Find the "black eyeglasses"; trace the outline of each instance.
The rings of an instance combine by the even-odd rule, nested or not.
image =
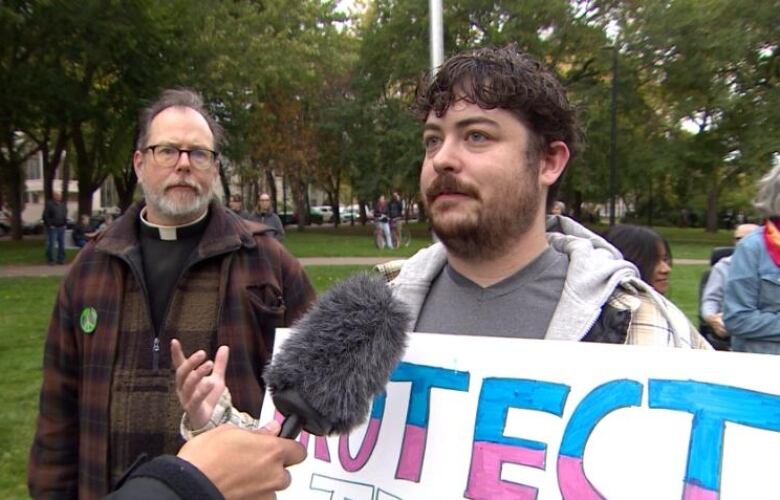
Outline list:
[[[217,152],[207,149],[202,148],[194,149],[184,149],[169,145],[152,145],[146,147],[147,150],[151,150],[154,159],[159,166],[163,168],[170,168],[176,165],[180,158],[182,153],[187,153],[191,164],[196,168],[200,170],[206,170],[214,165],[218,156]]]

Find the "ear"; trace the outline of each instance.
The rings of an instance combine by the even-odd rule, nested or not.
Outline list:
[[[570,157],[570,152],[566,144],[561,141],[554,141],[548,146],[547,151],[543,152],[540,157],[539,181],[542,186],[548,187],[555,183],[565,170],[567,164]]]
[[[133,156],[133,164],[136,175],[140,184],[141,183],[143,178],[142,176],[143,168],[144,156],[142,152],[136,149]]]

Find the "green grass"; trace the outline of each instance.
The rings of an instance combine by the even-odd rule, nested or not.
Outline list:
[[[720,246],[729,246],[733,245],[733,232],[730,230],[720,230],[715,233],[708,233],[702,228],[686,228],[654,226],[653,229],[660,233],[669,242],[673,259],[702,259],[708,261],[713,248]],[[608,228],[604,225],[591,226],[591,229],[601,234]]]
[[[306,266],[305,270],[311,282],[318,294],[325,292],[330,286],[352,274],[357,272],[371,269],[373,266],[348,265],[338,266]]]
[[[287,227],[287,232],[284,243],[291,253],[297,257],[326,257],[349,256],[358,257],[381,256],[396,256],[401,257],[413,255],[416,251],[430,244],[431,238],[427,230],[427,225],[420,223],[412,223],[408,226],[412,233],[413,238],[409,247],[397,249],[377,249],[374,244],[374,226],[369,224],[362,226],[356,222],[355,226],[342,225],[338,228],[310,226],[300,233],[296,227]]]
[[[5,265],[25,265],[46,264],[45,249],[46,243],[44,238],[40,236],[25,236],[23,240],[19,241],[14,241],[7,237],[0,240],[0,266]],[[78,250],[66,250],[66,262],[72,261]]]
[[[288,226],[284,245],[297,257],[331,257],[344,256],[363,257],[380,256],[407,257],[412,255],[421,248],[430,244],[431,240],[425,224],[415,223],[409,224],[413,237],[410,247],[396,249],[375,249],[373,237],[374,226],[369,224],[362,226],[356,222],[355,226],[341,225],[337,230],[331,226],[326,227],[310,226],[299,232],[296,226]],[[27,236],[21,241],[13,241],[8,238],[0,239],[0,265],[26,265],[45,264],[45,241],[39,236]],[[66,258],[69,263],[76,254],[77,250],[66,250]]]
[[[48,323],[60,278],[19,278],[15,279],[0,279],[0,368],[0,391],[3,395],[4,407],[0,417],[0,498],[27,498],[26,485],[26,465],[28,452],[32,439],[37,411],[37,400],[41,379],[42,347]]]
[[[391,250],[387,249],[379,250],[375,248],[373,241],[374,226],[369,224],[362,226],[357,223],[353,226],[344,223],[337,229],[332,227],[310,226],[301,232],[294,226],[288,226],[284,244],[296,257],[325,257],[348,256],[360,257],[381,256],[408,257],[432,242],[425,223],[413,223],[409,224],[413,237],[411,245],[405,248]],[[732,245],[731,231],[722,230],[716,233],[707,233],[701,228],[654,227],[669,240],[674,258],[699,259],[708,260],[713,247]],[[45,264],[44,252],[45,242],[40,236],[28,237],[18,243],[5,237],[0,242],[0,265]],[[67,261],[73,260],[76,250],[66,250]],[[596,226],[594,230],[603,231],[605,226]]]
[[[670,276],[670,285],[668,293],[668,298],[683,311],[692,323],[698,328],[698,294],[699,284],[701,276],[709,266],[707,265],[677,265],[673,267]]]

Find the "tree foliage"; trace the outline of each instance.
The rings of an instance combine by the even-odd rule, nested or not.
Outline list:
[[[50,197],[52,178],[66,155],[79,184],[80,212],[90,212],[92,194],[110,175],[125,206],[131,202],[136,183],[131,163],[137,110],[168,87],[189,86],[201,91],[230,138],[223,150],[224,179],[236,178],[251,189],[274,174],[283,175],[299,212],[307,215],[309,186],[322,188],[337,214],[345,183],[362,204],[397,189],[406,200],[416,197],[421,158],[420,125],[407,111],[421,76],[429,70],[429,4],[415,0],[370,0],[353,18],[338,11],[334,0],[206,1],[10,0],[0,3],[0,197],[13,212],[15,237],[20,237],[23,202],[23,163],[31,154],[43,153],[46,198]],[[563,81],[588,133],[587,149],[569,169],[560,195],[576,212],[609,199],[611,91],[617,89],[617,195],[652,223],[654,213],[707,209],[708,229],[715,229],[720,202],[745,204],[753,181],[778,156],[778,107],[780,0],[666,0],[652,3],[638,0],[453,0],[444,3],[444,42],[447,55],[478,46],[514,43],[546,63]]]

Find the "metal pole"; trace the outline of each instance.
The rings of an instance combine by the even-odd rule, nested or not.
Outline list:
[[[610,227],[615,225],[616,182],[616,172],[617,160],[616,156],[617,136],[617,98],[619,82],[618,67],[618,45],[616,40],[613,54],[611,100],[611,122],[610,145],[610,167],[609,188],[610,194],[609,223]]]
[[[438,68],[443,62],[444,55],[443,38],[443,12],[442,0],[429,0],[430,20],[430,51],[431,73],[435,74]]]

